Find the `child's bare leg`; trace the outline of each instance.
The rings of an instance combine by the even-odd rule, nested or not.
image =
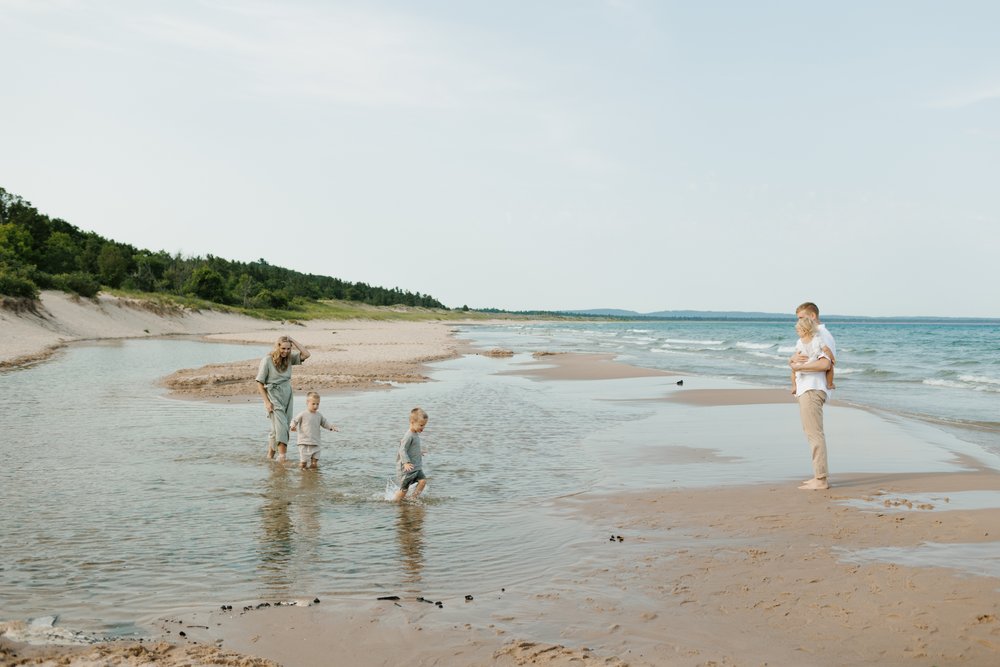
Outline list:
[[[400,489],[394,493],[393,502],[398,502],[405,498],[406,493],[406,489]]]
[[[413,496],[415,498],[419,496],[424,489],[426,485],[426,479],[422,479],[417,482],[415,490]]]
[[[307,469],[307,463],[304,461],[300,461],[300,469],[304,470]]]
[[[312,458],[310,467],[315,470],[318,470],[319,466],[318,458]]]

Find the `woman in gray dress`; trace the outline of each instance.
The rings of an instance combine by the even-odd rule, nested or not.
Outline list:
[[[266,412],[271,421],[271,429],[269,434],[267,458],[273,459],[277,449],[278,461],[285,461],[289,434],[289,424],[293,414],[292,406],[293,394],[291,383],[292,366],[300,364],[310,356],[309,351],[289,336],[281,336],[277,340],[272,351],[262,359],[256,379],[259,391],[263,399]]]

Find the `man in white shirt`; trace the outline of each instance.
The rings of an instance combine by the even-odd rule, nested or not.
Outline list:
[[[829,488],[826,443],[823,425],[823,407],[832,390],[827,384],[826,373],[833,365],[834,361],[824,356],[810,362],[807,357],[798,352],[789,359],[789,364],[793,371],[802,373],[798,382],[796,396],[799,403],[802,426],[811,448],[814,474],[813,478],[804,482],[799,488],[805,490],[824,490]],[[814,303],[807,302],[800,305],[796,310],[797,317],[804,317],[814,320],[818,326],[818,332],[823,342],[836,359],[836,346],[834,338],[819,320],[819,309]]]

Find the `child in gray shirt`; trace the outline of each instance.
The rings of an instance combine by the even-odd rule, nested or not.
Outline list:
[[[290,425],[290,432],[297,432],[297,442],[300,460],[300,468],[304,469],[308,467],[318,469],[319,448],[321,443],[321,428],[325,428],[331,431],[337,431],[336,426],[328,422],[318,411],[320,396],[315,392],[308,392],[306,402],[307,410],[301,412],[294,417]]]
[[[412,498],[418,497],[425,488],[427,479],[422,469],[422,458],[423,452],[421,448],[420,434],[424,429],[428,421],[428,416],[426,412],[417,406],[410,411],[410,427],[408,432],[401,440],[396,458],[397,478],[399,485],[399,490],[395,493],[394,501],[400,501],[405,497],[410,486],[416,486]]]

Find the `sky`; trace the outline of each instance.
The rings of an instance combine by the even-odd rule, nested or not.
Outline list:
[[[0,0],[0,186],[53,217],[140,248],[252,261],[432,295],[447,305],[525,310],[620,308],[645,312],[680,309],[791,312],[800,301],[816,301],[825,314],[1000,317],[1000,51],[1000,4],[991,1],[673,2],[668,0],[336,1],[304,0]]]

